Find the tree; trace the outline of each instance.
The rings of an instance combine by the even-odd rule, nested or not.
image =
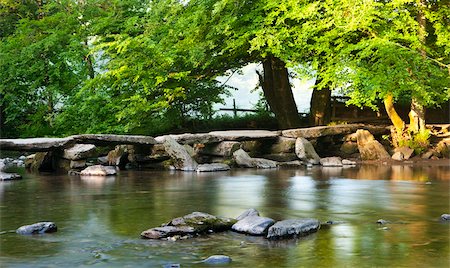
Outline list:
[[[52,133],[52,127],[55,117],[67,98],[75,93],[87,76],[87,72],[85,59],[87,52],[83,42],[84,38],[81,31],[78,6],[76,1],[34,1],[26,2],[25,7],[13,2],[8,10],[9,18],[14,18],[15,24],[11,25],[0,41],[0,93],[3,97],[0,101],[4,115],[5,135],[22,136],[48,135]]]
[[[438,28],[441,36],[445,32],[440,28],[443,22],[449,19],[448,14],[444,15],[436,11],[441,9],[448,10],[450,4],[445,1],[432,1],[428,2],[412,0],[408,1],[373,2],[369,7],[366,2],[354,3],[334,9],[335,26],[346,26],[347,32],[344,38],[338,38],[345,46],[337,51],[335,59],[330,65],[330,74],[341,88],[351,97],[350,103],[375,107],[376,99],[383,99],[389,115],[396,129],[399,139],[410,139],[410,134],[404,132],[404,123],[394,111],[393,101],[402,101],[411,102],[412,110],[410,114],[410,132],[416,133],[424,130],[425,122],[423,107],[439,105],[449,99],[450,76],[448,70],[449,54],[446,50],[447,45],[437,42]],[[363,16],[348,16],[358,10],[364,10]],[[352,35],[357,38],[349,39]]]

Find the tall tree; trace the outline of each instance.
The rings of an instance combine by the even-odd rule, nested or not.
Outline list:
[[[67,1],[34,1],[25,7],[19,5],[10,7],[9,11],[16,22],[1,39],[0,44],[0,93],[3,97],[0,101],[4,114],[4,122],[8,135],[50,135],[55,116],[67,97],[74,93],[85,78],[85,66],[83,59],[87,53],[86,48],[81,44],[79,14],[76,1]]]

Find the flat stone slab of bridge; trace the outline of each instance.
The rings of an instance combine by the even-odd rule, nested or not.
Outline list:
[[[61,148],[65,148],[75,144],[92,144],[100,146],[105,145],[117,145],[121,144],[142,145],[152,145],[158,143],[153,137],[148,136],[126,135],[98,134],[84,134],[80,135],[76,135],[63,138],[37,138],[15,139],[0,139],[0,149],[3,150],[18,151],[41,152],[49,151]]]

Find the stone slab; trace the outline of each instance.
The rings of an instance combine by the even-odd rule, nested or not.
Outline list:
[[[373,135],[377,135],[386,134],[390,133],[390,127],[382,126],[377,126],[362,124],[340,124],[342,125],[326,126],[321,126],[306,128],[291,129],[282,131],[282,136],[286,137],[295,138],[302,137],[307,139],[311,139],[326,136],[343,135],[350,134],[356,132],[356,130],[361,129],[369,130]]]

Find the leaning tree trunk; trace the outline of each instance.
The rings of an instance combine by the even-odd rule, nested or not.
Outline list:
[[[398,114],[395,109],[392,94],[387,94],[384,99],[384,103],[387,114],[394,126],[394,128],[392,132],[392,142],[395,148],[398,146],[398,142],[403,138],[403,132],[405,127],[405,123],[404,122]]]
[[[329,88],[325,88],[318,90],[316,87],[313,91],[311,100],[310,105],[310,123],[315,126],[324,125],[330,123],[331,119],[331,91]],[[319,77],[315,84],[317,85],[320,82]]]
[[[290,84],[288,71],[284,62],[280,59],[269,54],[263,61],[263,76],[260,75],[260,80],[264,95],[270,108],[275,115],[280,128],[283,129],[295,128],[300,126],[300,120]]]

